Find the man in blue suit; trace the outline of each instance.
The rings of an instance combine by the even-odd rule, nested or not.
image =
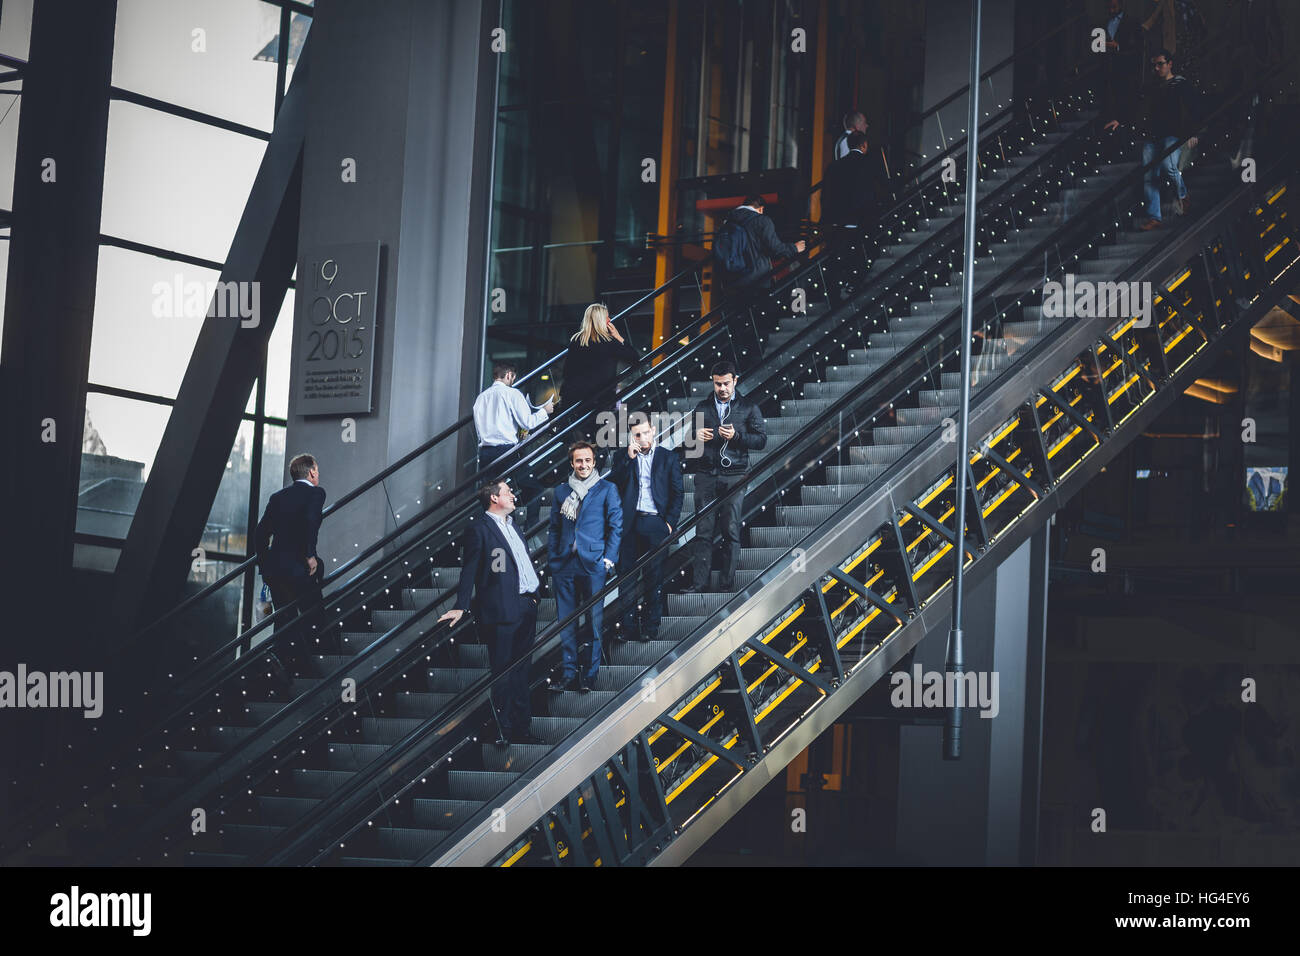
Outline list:
[[[618,559],[623,520],[617,489],[596,472],[594,447],[580,440],[568,447],[572,472],[567,482],[554,489],[548,537],[548,554],[559,620],[571,615],[580,601],[589,598],[601,589]],[[598,602],[590,611],[592,634],[589,664],[580,674],[577,650],[576,622],[570,623],[562,633],[563,664],[561,681],[549,687],[553,692],[590,690],[599,670],[603,619],[603,605]]]
[[[276,612],[298,600],[300,613],[305,618],[302,628],[320,626],[321,584],[325,572],[316,550],[326,492],[319,485],[319,466],[313,455],[301,454],[290,461],[291,484],[270,496],[255,533],[256,552],[262,576],[270,590]],[[276,628],[277,632],[283,631],[288,622],[281,622]]]
[[[684,498],[681,461],[672,449],[656,447],[656,428],[639,412],[630,418],[631,439],[626,455],[616,454],[609,479],[621,490],[623,522],[620,562],[620,592],[625,578],[631,586],[630,571],[640,558],[660,545],[678,526]],[[657,639],[661,616],[661,593],[666,549],[649,562],[643,574],[644,588],[641,598],[641,621],[638,627],[636,602],[629,604],[622,622],[622,640],[649,641]]]
[[[479,489],[479,498],[486,515],[472,522],[467,532],[455,608],[443,614],[438,620],[457,623],[468,609],[477,618],[479,637],[487,644],[492,675],[508,673],[509,677],[497,681],[493,696],[502,734],[496,743],[502,747],[511,743],[542,743],[541,739],[528,733],[531,716],[528,680],[528,652],[534,641],[539,599],[539,579],[522,536],[510,517],[516,506],[515,494],[504,480],[490,480]]]

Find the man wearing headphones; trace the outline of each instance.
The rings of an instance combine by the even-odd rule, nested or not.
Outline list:
[[[698,458],[687,460],[694,474],[695,510],[699,517],[694,542],[693,581],[682,594],[708,591],[715,531],[724,543],[726,557],[720,573],[720,591],[733,591],[740,546],[740,523],[743,506],[743,487],[749,464],[749,452],[763,449],[767,442],[765,423],[759,407],[735,393],[738,380],[735,364],[720,360],[711,369],[714,393],[699,403],[693,411],[701,453]],[[709,504],[726,495],[733,489],[738,489],[718,505],[701,514]]]

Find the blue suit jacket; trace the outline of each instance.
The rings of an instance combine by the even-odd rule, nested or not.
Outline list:
[[[654,452],[650,469],[651,496],[656,510],[661,518],[674,529],[678,528],[684,497],[681,459],[674,450],[659,445]],[[640,492],[640,474],[638,461],[630,458],[624,450],[615,454],[615,459],[609,479],[620,488],[623,514],[623,540],[630,543],[637,512],[637,504]]]
[[[318,533],[322,518],[322,510],[326,497],[325,489],[295,480],[291,485],[271,495],[255,533],[258,562],[263,577],[270,580],[307,580],[310,576],[306,558],[317,557],[319,577],[325,572],[316,552]]]
[[[484,512],[471,522],[465,536],[464,555],[455,608],[463,611],[468,610],[486,624],[515,621],[521,618],[525,610],[524,596],[519,594],[519,572],[508,542],[492,518]],[[501,549],[505,557],[503,570],[493,570],[496,549]]]
[[[575,542],[580,567],[587,573],[592,574],[603,568],[602,560],[618,563],[622,532],[623,516],[617,489],[609,481],[601,480],[592,487],[581,504],[576,521],[563,518],[560,507],[573,491],[566,483],[555,488],[552,495],[548,541],[548,553],[551,569],[556,568],[574,549]]]

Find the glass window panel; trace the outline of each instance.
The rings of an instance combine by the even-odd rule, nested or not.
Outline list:
[[[244,421],[240,425],[203,533],[201,545],[206,549],[235,554],[247,554],[248,539],[247,534],[254,428],[253,423]]]
[[[5,0],[0,6],[0,53],[25,60],[28,56],[33,5],[33,0]]]
[[[266,142],[116,100],[110,106],[101,229],[104,233],[219,262],[224,262],[259,166]]]
[[[13,188],[15,173],[17,136],[21,106],[21,97],[18,93],[19,86],[11,83],[0,86],[0,208],[13,209]]]
[[[290,364],[295,293],[289,289],[268,344],[267,369],[267,389],[265,413],[271,417],[288,418]]]
[[[116,86],[266,131],[272,126],[277,70],[274,55],[279,26],[280,9],[257,0],[118,0],[112,82]]]
[[[76,527],[77,531],[109,537],[125,538],[171,411],[171,407],[96,393],[88,393],[84,425]]]
[[[272,494],[284,487],[286,482],[286,430],[283,426],[268,425],[264,427],[262,473],[259,492],[259,514],[265,510],[266,504]]]
[[[289,49],[289,58],[286,70],[285,86],[286,92],[291,81],[304,42],[312,21],[312,17],[299,13],[292,13],[291,18],[291,23]],[[277,46],[272,48],[272,57],[274,57],[278,48],[278,28],[277,31]]]
[[[174,399],[190,359],[208,304],[206,289],[220,277],[215,271],[104,245],[100,250],[89,376],[92,382]]]

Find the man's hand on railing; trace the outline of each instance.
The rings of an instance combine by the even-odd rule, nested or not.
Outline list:
[[[462,610],[454,609],[444,613],[438,619],[438,624],[447,621],[451,621],[453,625],[458,624],[465,612]]]
[[[795,242],[795,246],[798,253],[802,253],[805,251],[806,245],[805,241],[801,239]]]

